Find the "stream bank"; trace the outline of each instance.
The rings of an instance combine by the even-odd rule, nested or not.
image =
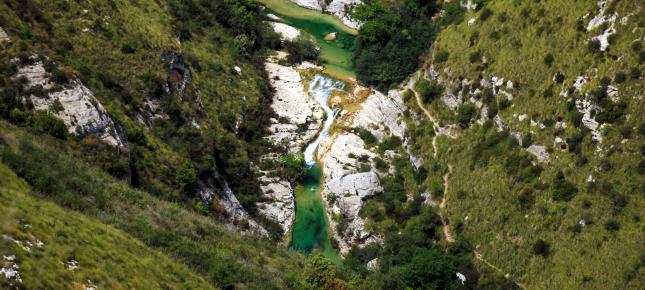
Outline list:
[[[304,32],[313,38],[320,48],[320,57],[324,61],[325,73],[335,78],[343,80],[351,80],[355,79],[355,73],[352,63],[352,56],[354,52],[356,30],[346,26],[337,18],[331,15],[322,13],[322,12],[301,7],[288,0],[259,0],[262,4],[266,5],[266,9],[267,13],[277,15],[280,19],[275,21],[292,26]],[[336,36],[332,39],[326,39],[324,38],[332,33]]]
[[[329,130],[339,111],[331,109],[328,105],[329,98],[334,92],[346,88],[344,83],[318,73],[308,86],[309,95],[323,108],[325,115],[325,120],[322,128],[316,139],[307,146],[304,152],[304,157],[306,166],[301,183],[295,187],[296,216],[292,231],[291,248],[308,254],[315,250],[319,250],[328,258],[333,261],[339,261],[338,251],[332,246],[332,236],[330,231],[324,204],[321,196],[322,174],[321,168],[317,162],[315,155],[317,149],[322,140],[328,137]]]

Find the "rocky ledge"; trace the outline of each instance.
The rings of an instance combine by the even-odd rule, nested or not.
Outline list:
[[[347,129],[327,139],[321,143],[317,153],[319,158],[323,163],[324,186],[322,195],[327,205],[327,212],[329,216],[335,237],[339,243],[341,253],[346,254],[353,245],[363,246],[373,242],[381,242],[382,239],[365,228],[365,221],[358,215],[364,202],[382,189],[379,177],[388,172],[379,172],[372,163],[368,172],[359,172],[359,159],[366,160],[371,163],[376,154],[375,149],[366,148],[364,141],[349,129],[359,127],[367,129],[380,141],[393,135],[403,138],[406,130],[405,123],[401,120],[405,107],[399,91],[394,90],[385,95],[379,92],[372,92],[356,112],[341,114],[342,126]]]
[[[71,134],[82,136],[94,135],[108,144],[118,147],[128,147],[123,132],[111,119],[104,108],[89,89],[83,85],[79,79],[73,78],[61,86],[54,83],[40,60],[35,60],[39,58],[35,56],[31,58],[36,62],[30,65],[19,67],[16,77],[20,78],[24,77],[27,81],[27,88],[41,87],[44,94],[31,94],[25,97],[33,104],[35,111],[48,111],[63,121]]]
[[[295,67],[287,66],[277,63],[287,55],[282,52],[278,52],[277,57],[269,59],[265,64],[271,85],[275,91],[271,107],[277,115],[272,120],[268,130],[272,133],[268,137],[275,145],[286,147],[289,153],[296,154],[303,151],[303,147],[314,139],[322,125],[323,115],[323,110],[305,90],[306,86],[299,72]],[[279,224],[285,233],[289,231],[295,217],[295,207],[293,190],[289,181],[276,176],[270,172],[260,172],[264,201],[257,204],[260,213]],[[274,159],[278,157],[274,155],[267,155],[262,158]]]
[[[270,61],[264,64],[275,92],[271,108],[275,111],[277,118],[270,119],[272,123],[269,128],[272,135],[268,138],[276,144],[284,145],[288,148],[290,153],[296,153],[301,152],[302,145],[307,143],[315,137],[322,123],[323,115],[323,111],[317,103],[309,95],[305,90],[305,86],[299,72],[294,67],[286,66]]]

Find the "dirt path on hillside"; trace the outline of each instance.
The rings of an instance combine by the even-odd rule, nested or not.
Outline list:
[[[445,129],[440,127],[432,114],[424,106],[420,96],[414,88],[417,81],[420,77],[419,72],[417,72],[408,83],[406,87],[414,93],[417,105],[423,112],[426,117],[433,123],[433,127],[435,134],[432,139],[433,155],[436,159],[438,155],[438,149],[436,141],[439,135],[444,134],[452,138],[456,138]],[[442,231],[447,242],[451,243],[455,241],[451,232],[450,233],[450,228],[443,214],[443,210],[446,205],[447,196],[449,185],[449,179],[452,172],[452,165],[448,163],[448,172],[443,175],[443,185],[444,191],[442,199],[439,205],[439,214],[442,224]]]
[[[442,224],[442,231],[444,235],[447,242],[451,243],[455,241],[448,225],[445,218],[444,219],[443,211],[446,206],[448,192],[449,184],[449,179],[452,172],[452,165],[448,163],[448,172],[444,174],[443,179],[443,183],[444,191],[442,199],[440,205],[439,203],[439,208],[440,216]]]
[[[424,106],[420,96],[414,89],[415,84],[419,78],[419,71],[412,78],[406,87],[412,91],[415,95],[417,105],[428,119],[433,123],[433,128],[435,132],[435,136],[432,138],[433,156],[435,159],[438,155],[438,149],[436,141],[439,135],[445,135],[451,138],[456,138],[456,135],[451,132],[450,128],[441,128],[437,123],[435,118]],[[442,176],[444,192],[440,203],[438,212],[442,223],[442,232],[447,242],[452,243],[456,241],[445,218],[443,212],[447,205],[447,198],[449,190],[449,181],[453,168],[452,164],[448,164],[448,171]],[[473,252],[476,260],[480,261],[497,272],[508,278],[508,274],[498,267],[486,260],[478,251],[474,250]],[[510,280],[515,284],[522,289],[526,289],[526,286],[516,281]]]
[[[482,254],[475,250],[473,252],[475,255],[475,259],[482,262],[483,263],[500,274],[505,276],[507,280],[508,279],[514,283],[519,287],[522,289],[526,289],[526,286],[523,284],[513,280],[510,280],[509,275],[508,273],[504,273],[504,271],[500,268],[491,263],[485,259],[482,255]]]

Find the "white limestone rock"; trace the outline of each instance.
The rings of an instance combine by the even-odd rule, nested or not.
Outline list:
[[[362,139],[353,133],[342,133],[334,138],[327,138],[321,144],[318,153],[319,159],[324,164],[323,173],[325,184],[322,195],[326,202],[329,214],[340,214],[349,223],[343,233],[338,233],[334,230],[335,237],[339,242],[341,253],[346,253],[352,245],[363,245],[380,239],[364,229],[365,222],[358,215],[365,199],[371,196],[376,192],[382,190],[377,173],[373,171],[359,173],[357,169],[359,161],[349,156],[368,156],[370,160],[374,157],[374,153],[364,148],[364,143]],[[335,229],[335,222],[331,219],[332,229]]]
[[[367,266],[366,266],[369,271],[377,271],[378,269],[378,258],[375,258],[371,260],[367,263]]]
[[[10,42],[11,40],[7,33],[0,27],[0,44],[7,42]]]
[[[350,17],[355,6],[362,3],[362,0],[290,0],[300,6],[311,9],[320,11],[327,12],[334,15],[340,19],[346,26],[356,29],[360,27],[361,23]]]
[[[289,25],[283,23],[275,22],[270,22],[271,26],[273,27],[274,31],[278,33],[282,36],[282,40],[293,40],[300,36],[300,30],[297,29]]]
[[[541,145],[536,145],[534,144],[525,149],[527,150],[526,151],[535,156],[539,162],[549,162],[550,160],[550,156],[548,152],[546,151],[546,147]]]
[[[323,172],[326,181],[337,179],[357,171],[358,161],[350,156],[360,156],[367,155],[370,159],[374,157],[374,153],[364,148],[365,145],[362,139],[357,135],[350,133],[343,133],[333,138],[327,138],[320,143],[318,151],[318,160],[323,161]]]
[[[322,123],[323,115],[323,110],[305,90],[305,86],[299,73],[295,68],[281,65],[271,62],[266,62],[265,67],[268,73],[272,87],[276,90],[271,107],[280,119],[272,119],[272,124],[268,127],[271,133],[270,140],[277,144],[285,144],[291,153],[295,153],[300,152],[303,144],[307,143],[315,137]]]
[[[595,119],[596,114],[600,112],[603,109],[589,100],[576,100],[576,106],[579,112],[583,114],[582,123],[586,127],[591,131],[592,135],[592,140],[597,141],[602,141],[602,134],[600,130],[600,124]]]
[[[380,141],[393,134],[403,139],[406,128],[405,123],[401,122],[400,118],[404,112],[406,108],[398,91],[392,89],[387,96],[375,90],[362,104],[360,108],[353,117],[352,127],[361,127],[368,130]]]
[[[50,78],[43,65],[42,61],[38,61],[32,65],[22,66],[18,71],[16,77],[24,77],[28,80],[27,87],[31,88],[36,86],[40,86],[47,91],[47,97],[32,95],[26,97],[33,103],[35,110],[40,111],[48,110],[65,123],[68,129],[69,133],[81,136],[95,135],[103,141],[113,146],[120,147],[127,147],[125,139],[108,115],[104,108],[89,89],[83,85],[79,79],[74,78],[58,90],[54,89],[54,84]],[[56,110],[54,104],[63,106],[61,110]]]
[[[268,177],[264,176],[259,179],[262,184],[261,189],[264,195],[269,201],[257,203],[259,212],[268,218],[275,221],[280,224],[285,234],[288,233],[295,218],[295,210],[293,190],[289,182],[276,177]]]

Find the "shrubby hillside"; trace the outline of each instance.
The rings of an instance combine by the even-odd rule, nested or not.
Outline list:
[[[360,22],[353,59],[357,83],[346,83],[347,93],[334,92],[330,106],[343,108],[330,133],[342,136],[349,146],[325,145],[340,172],[373,177],[364,197],[330,194],[322,197],[330,208],[344,199],[355,201],[351,221],[341,212],[330,216],[335,246],[347,253],[342,260],[333,262],[317,253],[308,256],[286,249],[284,227],[259,213],[271,200],[263,195],[261,170],[288,186],[303,179],[303,159],[286,145],[270,142],[269,124],[291,124],[297,134],[313,130],[310,118],[296,125],[273,110],[276,81],[306,95],[306,86],[290,85],[288,80],[268,76],[266,65],[298,76],[298,82],[311,81],[321,53],[306,35],[285,41],[267,22],[272,19],[255,0],[73,1],[6,0],[0,6],[0,289],[49,288],[404,289],[641,289],[645,282],[644,229],[642,220],[645,177],[644,51],[645,16],[640,1],[518,1],[425,1],[411,0],[350,2],[342,16],[353,15],[352,25]],[[356,228],[368,238],[351,236]],[[308,70],[298,66],[308,60]]]
[[[488,1],[466,13],[460,23],[448,26],[438,34],[416,83],[407,100],[408,106],[434,119],[434,134],[413,133],[417,141],[416,151],[427,160],[429,174],[425,184],[441,203],[440,213],[444,216],[450,238],[469,243],[474,249],[477,267],[491,269],[528,288],[600,289],[613,288],[638,289],[644,284],[643,228],[642,215],[645,174],[645,128],[642,72],[644,67],[645,53],[642,47],[645,20],[642,3],[637,1]]]

